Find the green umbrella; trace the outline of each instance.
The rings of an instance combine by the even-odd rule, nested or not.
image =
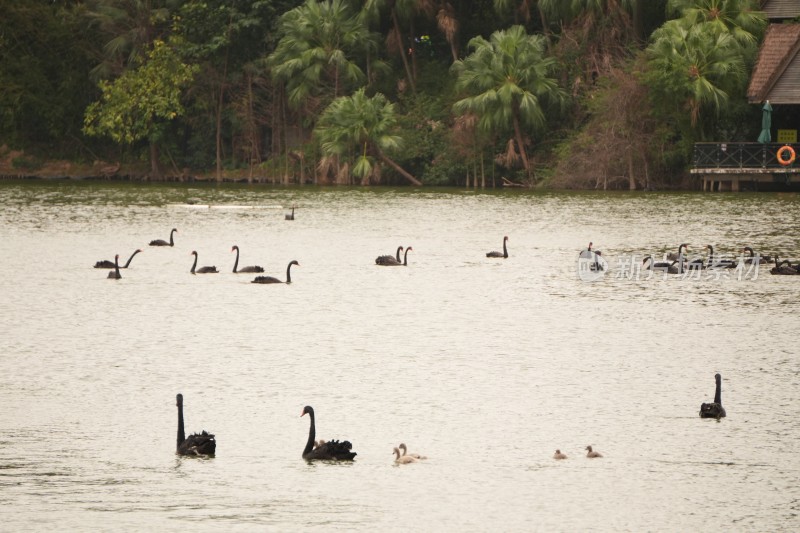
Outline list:
[[[758,142],[763,143],[767,143],[771,142],[771,136],[770,132],[771,124],[771,116],[772,108],[768,100],[767,100],[762,108],[762,129],[758,138]]]

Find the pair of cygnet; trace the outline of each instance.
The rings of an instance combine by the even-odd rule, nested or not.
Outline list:
[[[419,454],[413,453],[407,453],[407,446],[402,442],[399,446],[394,448],[393,451],[396,457],[394,462],[397,464],[406,464],[418,462],[418,461],[427,459],[427,457]],[[401,448],[403,452],[401,456],[400,452]]]
[[[586,458],[600,458],[604,456],[598,452],[593,450],[591,444],[585,448],[587,452]],[[567,455],[561,452],[560,449],[557,449],[553,456],[554,459],[559,460],[567,459]]]

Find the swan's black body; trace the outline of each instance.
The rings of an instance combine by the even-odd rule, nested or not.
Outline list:
[[[107,269],[116,268],[115,261],[104,260],[96,262],[93,268],[103,269]],[[136,249],[128,259],[125,265],[118,267],[124,269],[128,268],[128,267],[135,255],[141,252],[141,249]]]
[[[701,405],[699,414],[701,418],[719,418],[726,417],[726,412],[721,402],[721,376],[718,372],[715,376],[716,385],[714,401],[713,403],[702,403]]]
[[[682,270],[680,262],[676,260],[665,262],[654,262],[653,257],[648,255],[643,259],[642,266],[643,270],[659,270],[671,274],[680,274]]]
[[[194,255],[194,261],[192,267],[190,271],[193,274],[218,273],[218,271],[215,266],[205,266],[198,269],[196,267],[198,259],[198,255],[196,251],[192,251],[189,255]]]
[[[119,255],[117,254],[115,257],[115,267],[114,265],[115,270],[113,272],[109,272],[107,278],[110,279],[121,279],[120,268],[119,270],[118,259]]]
[[[310,417],[310,422],[309,437],[305,448],[302,453],[302,457],[308,461],[315,460],[330,460],[349,461],[353,460],[357,453],[351,451],[352,445],[349,441],[341,441],[333,440],[325,442],[314,448],[315,430],[315,415],[312,406],[305,406],[301,414],[301,417],[308,413]]]
[[[272,276],[258,276],[250,283],[266,284],[283,283],[284,282]],[[286,273],[286,282],[284,283],[290,284],[291,282],[291,277],[290,273],[292,265],[300,266],[298,261],[292,259],[287,266]]]
[[[238,246],[234,245],[231,251],[236,251],[236,259],[233,268],[233,273],[259,273],[264,272],[264,268],[260,266],[248,266],[238,269],[239,255],[240,251]]]
[[[286,214],[285,216],[285,220],[295,220],[295,216],[294,211],[295,213],[295,207],[292,207],[291,214]]]
[[[504,235],[503,242],[503,252],[493,251],[486,253],[486,257],[493,258],[508,258],[507,243],[508,237]]]
[[[400,265],[401,263],[400,255],[403,249],[403,246],[398,246],[396,253],[396,257],[389,255],[382,255],[377,257],[375,261],[377,265],[386,266]]]
[[[200,433],[193,434],[188,437],[185,437],[183,411],[183,395],[178,393],[176,398],[178,410],[178,425],[176,453],[180,455],[199,456],[214,456],[216,444],[214,435],[209,433],[204,430]]]
[[[170,233],[170,237],[168,242],[162,239],[153,240],[148,244],[151,246],[174,246],[173,234],[178,231],[174,227]]]
[[[779,261],[778,255],[774,258],[775,266],[769,270],[772,275],[797,275],[799,271],[795,268],[791,266],[789,260]]]

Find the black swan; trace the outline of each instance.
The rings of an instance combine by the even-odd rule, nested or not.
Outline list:
[[[352,444],[348,441],[344,441],[340,442],[336,440],[324,442],[315,448],[314,446],[315,430],[315,415],[312,406],[305,406],[301,414],[301,417],[307,414],[310,414],[310,425],[308,441],[305,448],[302,453],[302,457],[307,460],[353,460],[357,453],[351,452]]]
[[[189,255],[194,255],[194,261],[192,267],[190,271],[193,274],[218,273],[218,271],[215,266],[206,266],[196,269],[198,259],[198,255],[196,251],[192,251]]]
[[[186,438],[184,429],[183,406],[183,398],[182,394],[177,394],[178,420],[177,445],[176,453],[180,455],[200,456],[198,455],[213,456],[215,453],[215,448],[216,444],[214,435],[204,430],[200,433],[193,434]]]
[[[121,276],[118,263],[118,260],[119,254],[115,255],[115,268],[113,272],[109,272],[107,278],[108,279],[121,279]]]
[[[280,283],[284,283],[284,282],[272,276],[258,276],[250,283],[267,284]],[[290,284],[291,280],[290,272],[292,265],[300,266],[297,260],[291,260],[287,266],[286,273],[286,278],[287,278],[285,283]]]
[[[407,266],[407,255],[410,250],[411,252],[413,248],[410,246],[405,249],[404,254],[402,266]]]
[[[683,251],[689,247],[687,243],[680,244],[677,252],[672,252],[667,255],[666,259],[670,261],[683,261],[685,258]]]
[[[560,449],[557,449],[554,454],[553,457],[554,459],[559,460],[567,459],[567,455],[561,452]]]
[[[234,245],[230,251],[236,251],[236,259],[233,268],[233,273],[259,273],[264,272],[264,268],[260,266],[247,266],[237,270],[239,259],[239,253],[240,251],[238,246]]]
[[[408,464],[418,462],[418,459],[410,455],[401,455],[398,447],[394,447],[393,452],[395,454],[395,458],[394,462],[397,464]]]
[[[755,264],[768,263],[772,261],[772,258],[769,256],[760,254],[756,256],[752,247],[745,246],[742,251],[748,253],[744,260],[745,264]]]
[[[654,262],[653,257],[649,255],[644,257],[642,264],[642,268],[645,270],[659,270],[671,274],[680,274],[682,270],[677,259],[676,260],[665,262]]]
[[[403,451],[403,456],[409,456],[419,460],[423,460],[427,459],[427,456],[425,456],[415,453],[409,453],[408,454],[406,445],[404,443],[400,443],[398,447]]]
[[[291,214],[286,214],[285,216],[285,220],[295,220],[295,216],[294,211],[295,213],[295,207],[292,207],[291,210]]]
[[[503,241],[503,252],[493,251],[486,253],[486,257],[493,258],[508,258],[507,244],[508,238],[507,236],[504,236]]]
[[[716,418],[718,419],[726,416],[726,412],[721,403],[721,376],[718,372],[715,376],[716,386],[715,390],[714,403],[702,403],[701,405],[699,414],[701,418]]]
[[[173,228],[170,233],[170,237],[169,242],[165,241],[166,240],[160,239],[153,240],[148,244],[151,246],[174,246],[173,235],[178,229]]]
[[[589,271],[604,271],[605,265],[599,259],[603,253],[598,250],[592,250],[593,242],[590,242],[586,250],[582,250],[579,254],[579,261],[589,264]]]
[[[97,261],[93,268],[104,269],[116,268],[115,262],[107,260]],[[140,249],[136,249],[128,259],[124,266],[120,266],[119,268],[126,269],[129,265],[136,254],[137,254],[143,251]]]
[[[587,453],[586,457],[589,458],[601,458],[603,457],[599,452],[593,451],[592,446],[590,445],[586,447]]]
[[[401,264],[400,254],[403,249],[403,246],[398,246],[396,253],[396,257],[389,255],[381,255],[376,258],[375,263],[382,266],[397,265]]]
[[[714,262],[714,250],[712,245],[707,245],[706,249],[709,249],[708,264],[709,269],[713,267],[720,268],[734,268],[737,266],[737,262],[733,260],[721,259]]]
[[[798,274],[797,268],[791,267],[789,260],[779,261],[778,255],[774,258],[775,266],[770,269],[770,274],[775,275],[794,275]]]

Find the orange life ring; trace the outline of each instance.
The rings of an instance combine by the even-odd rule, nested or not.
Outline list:
[[[796,155],[794,150],[790,145],[785,145],[778,150],[776,154],[777,159],[780,164],[784,166],[791,165],[795,160]],[[788,151],[789,155],[788,159],[784,159],[784,155]]]

